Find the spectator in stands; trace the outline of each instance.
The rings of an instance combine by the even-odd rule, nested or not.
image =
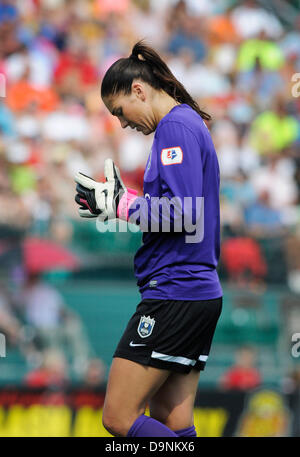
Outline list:
[[[299,137],[299,121],[292,115],[288,114],[285,98],[278,94],[274,100],[272,108],[261,113],[254,119],[251,127],[250,136],[252,146],[262,155],[277,154],[285,148],[293,144]]]
[[[248,232],[257,237],[272,236],[276,235],[277,236],[284,233],[283,222],[281,218],[281,214],[279,210],[271,207],[270,202],[270,196],[268,190],[263,190],[258,196],[257,200],[253,203],[249,205],[245,208],[244,214],[245,222]]]
[[[264,191],[268,192],[270,207],[278,210],[283,213],[287,208],[291,208],[298,202],[298,191],[294,176],[293,175],[293,167],[287,166],[281,161],[280,156],[272,155],[265,158],[265,163],[261,165],[258,169],[252,172],[250,176],[250,181],[254,188],[257,195]]]
[[[284,57],[278,44],[268,39],[267,34],[263,31],[261,31],[257,38],[253,38],[245,41],[240,45],[237,61],[237,69],[239,72],[243,72],[257,69],[257,66],[259,62],[260,70],[272,71],[276,72],[282,68],[284,64]]]
[[[232,21],[238,32],[244,40],[245,39],[252,38],[258,36],[261,31],[266,32],[271,39],[279,39],[283,31],[283,27],[277,17],[265,9],[261,7],[259,3],[255,0],[247,0],[243,2],[237,2],[237,6],[232,10],[231,15]]]
[[[20,16],[18,7],[15,5],[15,1],[11,0],[2,0],[0,4],[0,60],[5,57],[18,50],[21,45],[21,40],[17,33]]]
[[[238,32],[236,27],[233,22],[230,9],[226,9],[223,13],[218,14],[208,17],[208,31],[210,35],[210,41],[209,39],[211,45],[221,45],[224,43],[240,44],[241,38]]]
[[[256,198],[256,193],[252,183],[249,181],[247,173],[246,175],[241,168],[236,170],[234,174],[232,174],[231,179],[222,180],[221,185],[221,195],[226,196],[232,205],[244,207],[255,202]],[[229,171],[232,166],[230,163],[234,157],[233,153],[231,157],[223,157],[222,162],[222,168],[225,169],[225,168]]]
[[[49,86],[41,87],[35,85],[30,79],[30,68],[28,62],[25,61],[19,79],[10,84],[7,90],[7,99],[6,101],[8,106],[12,111],[17,113],[29,107],[32,103],[36,103],[38,106],[40,111],[51,112],[58,106],[59,98],[53,87]]]
[[[249,237],[237,237],[233,238],[230,238],[224,241],[221,256],[222,261],[227,271],[229,284],[235,287],[241,287],[256,290],[260,290],[265,288],[265,279],[267,272],[267,264],[259,244],[256,240]]]
[[[97,70],[91,61],[88,55],[88,50],[81,36],[70,36],[67,42],[66,49],[59,56],[58,62],[54,72],[54,79],[58,93],[62,96],[73,96],[81,100],[86,89],[97,83]]]
[[[204,36],[205,36],[204,21],[200,21],[199,18],[187,15],[183,15],[182,19],[177,29],[173,31],[173,34],[170,39],[168,47],[168,51],[173,54],[178,54],[182,49],[186,48],[190,49],[193,53],[197,62],[198,62],[204,59],[207,53],[207,49],[206,42]]]
[[[80,376],[83,374],[90,350],[88,341],[79,317],[65,305],[63,298],[58,291],[51,285],[42,280],[38,274],[30,274],[28,279],[19,295],[18,300],[19,305],[23,312],[25,323],[34,331],[34,337],[35,349],[39,352],[50,348],[52,349],[63,348],[71,357],[75,373]]]
[[[260,373],[255,366],[256,358],[256,352],[252,347],[248,346],[244,346],[237,350],[235,357],[235,364],[224,373],[220,379],[219,382],[220,387],[225,390],[242,390],[244,391],[253,389],[259,386],[262,381]]]
[[[89,360],[83,378],[83,383],[85,387],[90,388],[95,388],[99,387],[104,384],[105,380],[105,376],[106,368],[102,360],[98,358],[94,358]]]
[[[175,59],[170,60],[170,68],[176,77],[180,79],[185,87],[193,97],[197,98],[203,95],[207,97],[219,96],[223,96],[231,91],[231,85],[229,80],[226,76],[219,72],[215,66],[208,63],[204,64],[197,62],[194,52],[188,47],[182,46],[178,52]]]
[[[237,73],[237,89],[242,95],[251,92],[253,98],[259,107],[264,107],[269,106],[273,97],[284,87],[285,82],[279,71],[263,67],[261,58],[258,54],[255,58],[253,67]],[[258,48],[261,47],[259,43],[255,43]],[[246,48],[245,53],[250,52]]]
[[[49,349],[44,352],[42,361],[41,366],[37,368],[28,373],[25,377],[25,384],[30,387],[36,388],[65,387],[68,382],[68,374],[67,363],[63,353],[60,350]]]

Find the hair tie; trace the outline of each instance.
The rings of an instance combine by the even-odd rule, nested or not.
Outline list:
[[[144,56],[143,58],[142,54],[137,54],[139,55],[133,54],[131,54],[129,58],[132,60],[141,61],[145,61]]]

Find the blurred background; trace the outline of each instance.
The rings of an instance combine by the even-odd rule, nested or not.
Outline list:
[[[195,410],[195,424],[199,436],[300,436],[300,315],[300,1],[170,0],[0,0],[0,365],[0,436],[110,436],[102,427],[100,418],[106,383],[113,352],[128,321],[140,300],[133,272],[133,257],[141,242],[142,233],[136,230],[108,231],[94,221],[80,220],[75,202],[74,173],[78,170],[99,180],[103,180],[103,161],[110,156],[120,168],[125,184],[142,192],[144,170],[153,139],[121,128],[118,120],[110,115],[100,99],[101,79],[110,65],[119,58],[130,55],[133,44],[142,38],[159,52],[176,76],[212,119],[208,124],[215,145],[221,170],[221,257],[218,269],[224,293],[223,312],[218,325],[206,369],[201,375]]]

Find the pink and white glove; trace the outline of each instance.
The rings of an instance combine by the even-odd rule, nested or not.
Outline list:
[[[114,163],[111,159],[106,159],[104,163],[104,173],[106,181],[102,183],[97,182],[91,178],[79,172],[75,174],[76,189],[77,193],[74,200],[79,204],[79,216],[88,218],[97,217],[104,222],[108,220],[118,218],[127,221],[129,216],[129,209],[134,200],[137,198],[137,191],[127,188],[122,181],[118,167]]]

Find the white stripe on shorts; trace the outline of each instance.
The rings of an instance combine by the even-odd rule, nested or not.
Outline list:
[[[199,361],[203,361],[206,362],[208,358],[208,356],[206,355],[200,355],[198,359]]]
[[[190,365],[194,366],[196,364],[196,360],[178,356],[172,356],[156,352],[157,351],[152,351],[151,357],[157,359],[169,362],[173,362],[185,365]],[[206,362],[209,356],[205,355],[200,355],[198,359],[200,361]]]
[[[172,356],[164,354],[159,353],[154,351],[152,351],[151,357],[154,358],[161,360],[170,362],[174,362],[185,365],[195,365],[196,361],[196,360],[189,359],[184,357],[176,356]]]
[[[194,366],[196,364],[196,360],[190,359],[184,357],[176,356],[172,356],[164,354],[163,354],[153,351],[151,355],[152,358],[154,358],[165,361],[178,363],[181,364],[186,365],[190,365]],[[202,361],[206,362],[208,357],[207,355],[200,355],[198,359],[200,361]]]

